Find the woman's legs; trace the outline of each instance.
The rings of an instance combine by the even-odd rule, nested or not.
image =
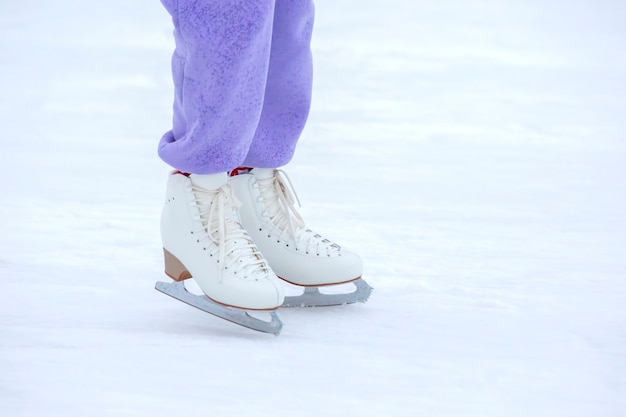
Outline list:
[[[200,174],[224,172],[240,165],[259,167],[276,167],[284,165],[291,160],[298,139],[307,119],[311,101],[312,67],[310,44],[314,15],[314,6],[312,0],[162,0],[174,19],[176,47],[172,60],[175,95],[173,129],[164,135],[159,146],[159,154],[164,161],[182,171]]]
[[[175,29],[176,48],[172,60],[172,70],[175,87],[175,95],[173,129],[164,135],[159,145],[159,155],[168,164],[182,171],[197,174],[209,174],[227,171],[241,164],[247,156],[262,113],[270,56],[275,0],[162,0],[173,18]]]
[[[309,112],[312,78],[310,43],[314,12],[312,0],[161,0],[174,19],[176,44],[172,65],[175,86],[174,127],[161,140],[158,153],[168,163],[188,175],[173,171],[169,177],[161,228],[167,274],[176,280],[195,279],[203,292],[217,302],[246,309],[277,309],[284,301],[283,286],[271,268],[279,269],[282,278],[303,286],[329,285],[358,279],[363,271],[360,258],[309,229],[294,208],[295,199],[283,177],[275,168],[289,163]],[[362,301],[370,294],[366,291],[329,299],[322,296],[290,301],[298,305],[318,300],[322,304]],[[243,315],[235,320],[230,312],[220,316],[262,331],[268,324]],[[255,168],[227,179],[227,172],[243,164]],[[181,293],[178,289],[168,294],[178,298]],[[270,331],[280,326],[273,320]],[[236,203],[239,199],[243,203],[240,209]]]

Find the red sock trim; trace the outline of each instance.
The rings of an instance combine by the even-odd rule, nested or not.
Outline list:
[[[250,167],[238,167],[229,172],[229,176],[232,177],[242,174],[246,174],[250,172],[253,169]]]

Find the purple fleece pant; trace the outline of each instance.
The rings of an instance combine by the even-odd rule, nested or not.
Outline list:
[[[271,168],[285,165],[292,157],[309,112],[312,86],[312,63],[310,45],[314,13],[313,0],[161,0],[173,18],[176,47],[172,60],[172,70],[175,88],[173,128],[162,137],[159,146],[159,156],[172,167],[188,173],[207,174],[228,171],[239,166]]]

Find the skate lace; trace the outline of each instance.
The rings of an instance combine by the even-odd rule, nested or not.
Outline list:
[[[287,174],[281,170],[274,170],[273,178],[261,179],[257,180],[257,184],[265,210],[262,214],[270,220],[267,226],[273,233],[278,233],[279,239],[289,238],[293,241],[296,250],[302,250],[308,254],[313,253],[330,256],[339,254],[340,246],[310,229],[306,228],[305,223],[296,206],[300,207],[300,201]]]
[[[216,190],[209,190],[193,185],[191,185],[199,211],[199,216],[203,229],[207,233],[200,233],[199,243],[207,239],[214,245],[217,250],[213,249],[211,255],[217,255],[220,266],[220,281],[224,270],[229,270],[235,274],[242,272],[247,276],[254,276],[258,274],[266,274],[270,269],[247,233],[242,227],[235,210],[240,204],[229,185],[226,184]]]

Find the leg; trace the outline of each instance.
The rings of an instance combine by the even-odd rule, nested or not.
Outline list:
[[[312,64],[310,46],[314,10],[312,0],[276,0],[269,70],[262,114],[252,145],[244,163],[247,167],[254,167],[251,171],[243,169],[232,172],[230,182],[242,204],[240,211],[241,222],[263,254],[276,274],[281,278],[296,285],[309,286],[331,285],[360,280],[363,268],[360,257],[308,228],[296,208],[296,199],[285,176],[274,168],[287,164],[292,157],[297,140],[305,124],[310,105],[312,78]],[[340,303],[364,300],[370,295],[365,291],[356,296],[342,297]]]
[[[209,174],[227,171],[241,164],[247,154],[261,115],[269,63],[274,9],[274,0],[163,0],[164,5],[172,15],[175,28],[176,49],[172,59],[172,70],[175,87],[175,95],[173,129],[164,135],[159,146],[159,155],[165,162],[182,171],[198,174]]]
[[[274,310],[282,304],[284,297],[282,286],[240,223],[237,210],[237,202],[227,181],[227,171],[244,161],[261,114],[269,61],[274,5],[274,0],[162,0],[173,17],[175,27],[176,47],[172,63],[175,86],[174,127],[162,139],[159,148],[160,156],[172,166],[189,174],[174,172],[169,175],[165,203],[161,218],[161,228],[166,274],[178,282],[193,278],[214,305],[206,297],[189,298],[179,286],[161,286],[162,291],[207,311],[246,326],[276,333],[280,329],[275,319],[269,326],[237,313],[234,317],[224,311],[233,307],[245,309]],[[191,300],[204,300],[201,305]]]
[[[312,0],[276,0],[269,69],[262,112],[249,152],[243,165],[247,166],[273,168],[287,164],[292,158],[297,141],[304,127],[310,108],[312,81],[312,62],[310,46],[314,15],[314,8]]]

